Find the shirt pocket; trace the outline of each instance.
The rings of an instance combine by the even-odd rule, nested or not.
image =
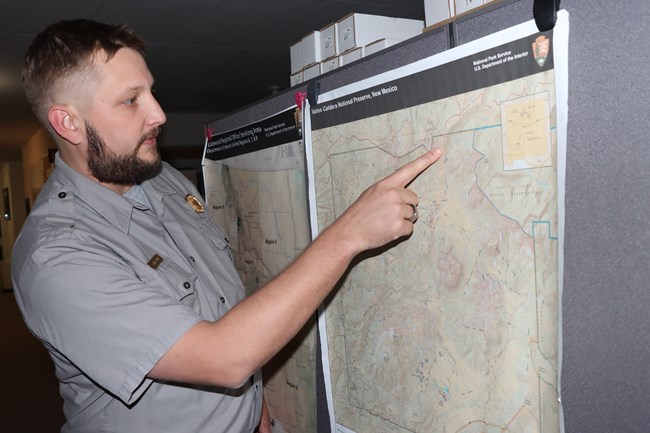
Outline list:
[[[235,261],[232,253],[228,239],[226,237],[217,226],[210,216],[204,215],[201,220],[202,233],[209,241],[212,246],[219,252],[227,254],[231,262]]]
[[[196,289],[197,279],[197,275],[191,272],[186,271],[171,260],[167,259],[162,261],[155,271],[167,284],[163,284],[163,289],[167,294],[175,299],[184,301],[187,300],[192,299]]]

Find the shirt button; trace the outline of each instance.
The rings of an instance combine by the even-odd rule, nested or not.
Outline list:
[[[192,256],[189,257],[192,262],[195,262],[195,258]]]
[[[224,297],[220,297],[220,301],[223,303],[225,303],[225,298]]]
[[[184,281],[183,286],[185,289],[189,289],[191,286],[189,282],[185,282]]]
[[[64,192],[60,192],[58,195],[58,197],[62,199],[66,197],[68,195]]]

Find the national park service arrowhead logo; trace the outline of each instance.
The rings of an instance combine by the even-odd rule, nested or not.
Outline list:
[[[545,35],[539,35],[535,40],[532,45],[533,54],[536,61],[541,68],[544,65],[548,56],[550,49],[550,41]]]

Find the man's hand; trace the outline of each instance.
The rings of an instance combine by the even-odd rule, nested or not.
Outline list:
[[[359,197],[337,220],[332,226],[332,230],[337,230],[346,242],[351,242],[354,253],[382,246],[401,237],[409,235],[413,230],[415,211],[419,201],[416,193],[407,189],[407,185],[432,164],[439,159],[442,153],[440,149],[436,148],[407,164],[388,176],[366,189]]]

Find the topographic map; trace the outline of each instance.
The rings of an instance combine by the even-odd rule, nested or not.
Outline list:
[[[311,107],[314,207],[319,231],[336,219],[365,188],[435,146],[443,149],[443,157],[408,186],[419,195],[419,219],[410,238],[390,248],[373,251],[354,264],[337,291],[326,303],[320,329],[326,333],[325,363],[329,371],[329,402],[336,421],[332,431],[366,433],[539,433],[554,433],[562,430],[559,400],[559,330],[558,236],[560,223],[558,204],[558,144],[556,76],[551,57],[541,59],[540,51],[547,56],[552,35],[531,35],[419,73],[367,86],[362,83]],[[455,78],[474,75],[479,83],[464,89],[462,81],[445,95],[431,94],[428,102],[399,102],[438,86],[454,87]]]
[[[214,137],[207,147],[204,168],[207,202],[213,216],[228,238],[236,267],[249,295],[261,287],[281,271],[306,247],[310,240],[304,161],[304,145],[297,137],[292,112],[284,112],[263,121]],[[316,406],[316,333],[315,320],[311,320],[289,345],[264,367],[264,395],[274,422],[273,433],[317,433]]]

